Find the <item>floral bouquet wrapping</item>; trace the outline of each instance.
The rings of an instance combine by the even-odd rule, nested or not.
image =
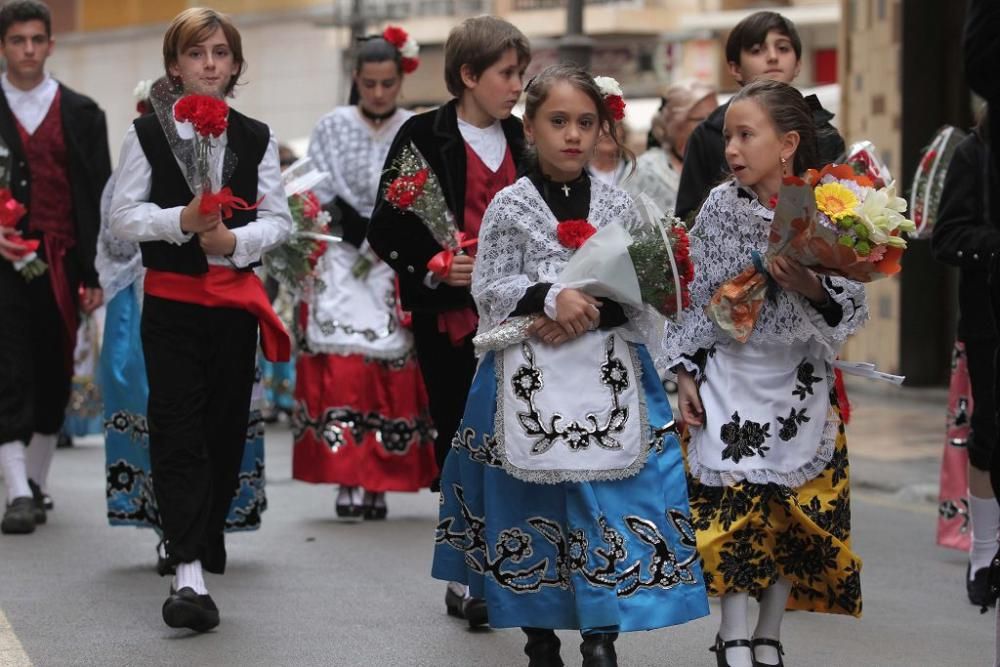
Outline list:
[[[956,148],[966,135],[963,131],[952,126],[944,126],[937,133],[931,143],[923,153],[914,178],[909,203],[916,231],[910,234],[911,238],[925,239],[930,237],[937,214],[947,171]]]
[[[449,210],[438,179],[416,147],[412,143],[402,149],[390,168],[397,175],[387,186],[383,195],[384,199],[399,210],[412,212],[419,217],[436,242],[446,249],[429,260],[427,269],[442,279],[448,275],[454,256],[475,243],[476,239],[466,239],[464,233],[458,230],[453,214]]]
[[[780,192],[770,231],[769,246],[764,256],[755,255],[754,264],[719,287],[706,307],[707,316],[740,343],[748,340],[772,282],[764,267],[776,256],[789,257],[819,273],[842,276],[860,282],[868,282],[895,275],[900,269],[899,261],[906,244],[900,233],[915,231],[914,223],[903,216],[907,206],[905,200],[896,196],[894,183],[877,189],[868,176],[858,175],[850,165],[829,165],[818,171],[810,169],[805,178],[786,177]]]
[[[268,274],[276,279],[293,295],[299,295],[305,286],[309,285],[318,290],[324,289],[325,285],[314,273],[316,261],[326,250],[328,242],[338,242],[340,238],[328,235],[330,214],[323,210],[311,188],[329,176],[326,172],[321,172],[313,168],[309,158],[303,158],[288,167],[282,175],[293,223],[293,231],[286,242],[265,253],[263,262]]]
[[[25,206],[14,198],[9,186],[10,164],[10,153],[6,146],[0,145],[0,226],[10,230],[16,230],[18,224],[27,212]],[[29,281],[44,274],[48,266],[37,254],[40,243],[38,239],[26,239],[17,233],[3,236],[9,242],[17,245],[21,248],[19,258],[13,262],[13,266],[25,279]]]

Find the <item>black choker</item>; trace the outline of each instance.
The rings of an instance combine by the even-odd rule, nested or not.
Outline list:
[[[545,190],[547,195],[553,190],[560,191],[564,198],[568,198],[577,187],[586,180],[588,180],[586,171],[583,171],[579,177],[567,182],[557,182],[544,175],[542,177]]]
[[[374,123],[376,125],[380,125],[385,120],[391,117],[396,113],[397,109],[394,107],[390,110],[382,114],[376,114],[368,111],[359,103],[358,108],[363,116]]]

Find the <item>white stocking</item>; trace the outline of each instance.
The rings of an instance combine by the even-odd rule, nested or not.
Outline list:
[[[969,575],[971,580],[977,571],[989,567],[991,561],[998,548],[998,529],[1000,529],[1000,506],[994,497],[982,498],[969,495],[972,536],[970,550],[970,570]]]
[[[57,435],[34,433],[26,450],[26,457],[27,477],[32,480],[45,492],[47,485],[47,480],[51,464],[57,443]]]
[[[16,498],[23,497],[31,497],[32,493],[28,485],[25,460],[25,446],[21,441],[0,444],[0,470],[2,470],[6,488],[6,499],[8,504]]]
[[[757,625],[754,634],[754,638],[766,638],[780,641],[780,629],[792,584],[789,580],[779,578],[775,583],[765,590],[761,598]],[[769,646],[760,646],[755,649],[756,658],[765,665],[778,665],[780,658],[777,648]]]
[[[176,590],[186,587],[193,589],[196,594],[203,595],[208,593],[204,580],[202,566],[199,559],[188,563],[179,563],[176,568],[175,585]]]
[[[749,594],[744,592],[724,594],[721,598],[721,621],[718,635],[725,641],[739,639],[749,639],[748,608]],[[737,647],[725,651],[725,658],[730,667],[752,667],[752,655],[750,649],[746,647]]]

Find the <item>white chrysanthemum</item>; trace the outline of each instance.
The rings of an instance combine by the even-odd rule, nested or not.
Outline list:
[[[154,83],[154,79],[147,79],[145,80],[140,80],[137,84],[133,92],[134,98],[138,101],[146,100],[150,97],[151,91]]]
[[[419,43],[412,37],[408,37],[400,50],[402,57],[409,58],[416,58],[419,54]]]
[[[331,222],[332,218],[331,214],[325,210],[321,210],[318,214],[316,219],[317,224],[325,226]]]
[[[594,78],[595,83],[601,92],[602,96],[607,96],[611,95],[623,97],[623,91],[618,81],[611,77],[603,76],[599,76]]]

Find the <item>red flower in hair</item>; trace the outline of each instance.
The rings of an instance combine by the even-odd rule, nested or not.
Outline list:
[[[597,231],[595,227],[585,219],[576,219],[559,222],[557,228],[557,237],[560,243],[564,246],[571,249],[578,249]]]
[[[615,122],[623,120],[625,116],[625,109],[626,105],[623,98],[617,95],[607,95],[605,98],[605,103]]]
[[[415,71],[419,66],[420,62],[419,58],[413,58],[401,57],[401,67],[404,73],[405,74],[409,74]]]
[[[190,122],[194,127],[196,133],[204,137],[212,136],[217,138],[227,130],[229,107],[225,102],[214,97],[203,95],[188,95],[179,100],[174,109],[174,118],[180,122]]]
[[[409,36],[401,27],[395,26],[387,26],[381,37],[391,44],[398,50],[400,50],[406,42]]]

